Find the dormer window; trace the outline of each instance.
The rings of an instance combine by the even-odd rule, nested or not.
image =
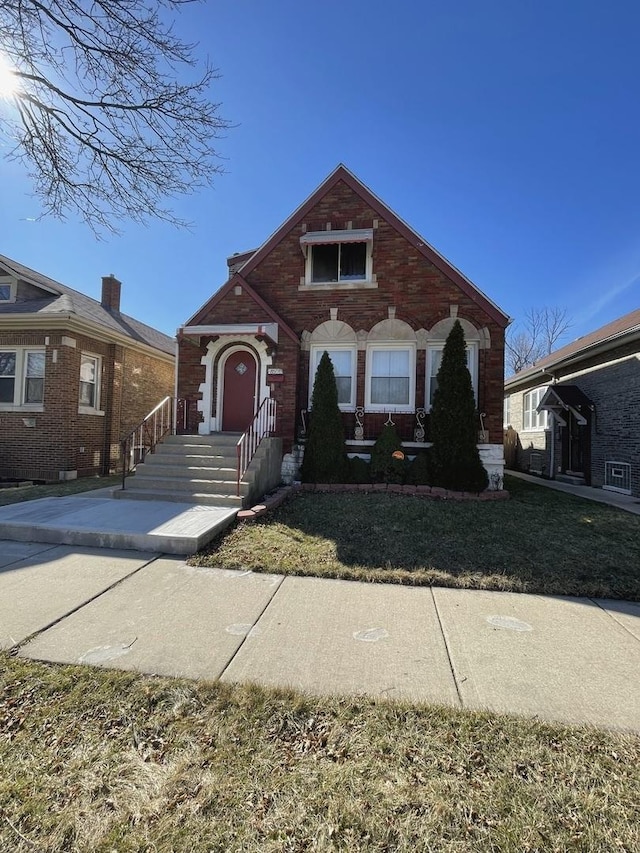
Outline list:
[[[355,284],[370,283],[375,280],[372,274],[372,255],[373,229],[350,229],[306,233],[300,239],[301,247],[306,259],[305,278],[301,284],[321,287],[351,286]]]
[[[9,276],[0,276],[0,304],[15,301],[15,289],[16,283],[14,278]]]

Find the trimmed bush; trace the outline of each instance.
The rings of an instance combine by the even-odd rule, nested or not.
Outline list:
[[[435,392],[430,420],[432,446],[431,461],[431,473],[432,485],[454,490],[480,492],[488,486],[488,478],[477,449],[478,421],[470,373],[466,366],[464,334],[460,323],[456,320],[444,346],[441,365],[437,376],[438,386]]]
[[[402,444],[394,424],[385,424],[381,433],[373,446],[371,456],[371,477],[374,482],[403,483],[407,465],[404,458],[394,458],[393,454],[398,451],[402,452]]]
[[[316,374],[312,396],[312,409],[301,471],[302,482],[319,483],[342,483],[346,481],[348,467],[341,414],[338,405],[338,396],[333,365],[326,350],[322,356]]]
[[[429,458],[430,450],[428,447],[424,452],[418,453],[409,465],[406,478],[406,483],[414,485],[428,485],[431,483],[430,476],[430,465]]]
[[[348,459],[349,475],[348,483],[357,484],[367,484],[371,483],[370,464],[359,456]]]

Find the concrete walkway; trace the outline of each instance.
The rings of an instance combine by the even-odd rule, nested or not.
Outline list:
[[[316,694],[369,695],[520,714],[552,720],[640,731],[640,603],[372,584],[189,567],[183,559],[150,553],[5,541],[0,543],[0,646],[26,658],[65,663],[82,663],[173,676],[290,687]]]
[[[202,548],[219,533],[235,521],[237,508],[209,506],[164,501],[122,500],[110,500],[113,487],[65,497],[44,498],[0,507],[0,537],[17,541],[104,547],[120,549],[136,549],[183,555],[193,554]]]
[[[630,495],[589,486],[579,486],[511,470],[506,470],[504,474],[538,485],[549,488],[589,500],[610,505],[629,512],[640,515],[640,499]]]

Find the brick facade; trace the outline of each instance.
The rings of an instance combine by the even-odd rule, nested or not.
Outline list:
[[[174,393],[174,364],[171,358],[162,354],[155,355],[62,329],[0,332],[0,348],[37,347],[45,350],[44,403],[35,410],[20,409],[13,411],[0,410],[0,477],[49,481],[105,473],[117,467],[120,455],[120,439],[148,413],[163,397]],[[100,398],[99,414],[80,413],[79,408],[80,361],[82,352],[101,357]]]
[[[585,474],[585,482],[595,487],[605,486],[605,463],[616,462],[630,466],[630,493],[640,497],[640,343],[636,340],[624,343],[588,357],[579,358],[579,352],[571,364],[554,369],[546,377],[549,382],[575,386],[592,402],[594,411],[589,414],[585,443],[588,451]],[[529,471],[531,450],[541,450],[543,455],[543,477],[554,477],[562,473],[564,461],[562,457],[563,427],[551,420],[549,430],[535,433],[524,431],[522,418],[524,395],[538,384],[524,377],[518,389],[509,395],[510,423],[518,434],[516,465],[519,470]],[[517,377],[508,381],[507,389],[517,383]]]
[[[439,322],[456,316],[474,328],[483,342],[478,348],[477,395],[478,411],[484,413],[490,442],[501,443],[502,421],[504,333],[507,318],[465,280],[441,259],[439,265],[428,258],[400,225],[392,213],[371,198],[367,190],[346,178],[326,182],[272,240],[238,270],[237,256],[230,259],[231,279],[185,326],[185,335],[179,335],[178,395],[198,402],[207,374],[214,387],[210,395],[215,416],[218,366],[226,348],[206,333],[196,338],[187,334],[187,328],[212,325],[267,324],[280,319],[294,335],[284,334],[281,327],[277,344],[268,346],[269,367],[283,372],[284,381],[271,384],[269,392],[278,402],[278,434],[283,438],[285,452],[289,450],[301,427],[301,412],[308,408],[310,351],[305,342],[317,327],[332,319],[345,324],[364,339],[378,323],[392,318],[405,322],[417,337],[426,339],[431,329]],[[300,238],[311,232],[325,231],[330,225],[330,231],[372,229],[372,266],[375,282],[366,286],[304,286],[305,261]],[[425,407],[426,344],[416,344],[415,408]],[[365,406],[365,344],[359,343],[357,354],[356,406]],[[415,423],[415,413],[395,415],[401,432],[411,437]],[[387,417],[378,414],[365,417],[366,429],[372,434]],[[203,363],[210,343],[217,347],[214,367],[208,374]],[[354,428],[354,414],[344,413],[347,433]],[[189,420],[193,427],[210,413],[200,413]]]

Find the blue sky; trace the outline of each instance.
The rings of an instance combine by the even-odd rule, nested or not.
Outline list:
[[[100,277],[112,272],[123,281],[122,310],[170,334],[226,281],[226,255],[260,245],[341,161],[516,321],[530,306],[564,306],[573,318],[570,340],[640,306],[640,52],[637,48],[640,12],[638,3],[564,0],[458,0],[384,3],[328,0],[313,4],[279,0],[267,4],[253,0],[212,0],[189,7],[179,16],[178,27],[221,72],[211,96],[222,104],[221,114],[236,125],[219,144],[226,171],[214,188],[179,201],[174,209],[195,223],[192,231],[180,231],[158,222],[145,227],[122,223],[122,236],[97,241],[88,228],[74,221],[32,220],[40,211],[20,166],[0,159],[0,252],[99,299]]]

